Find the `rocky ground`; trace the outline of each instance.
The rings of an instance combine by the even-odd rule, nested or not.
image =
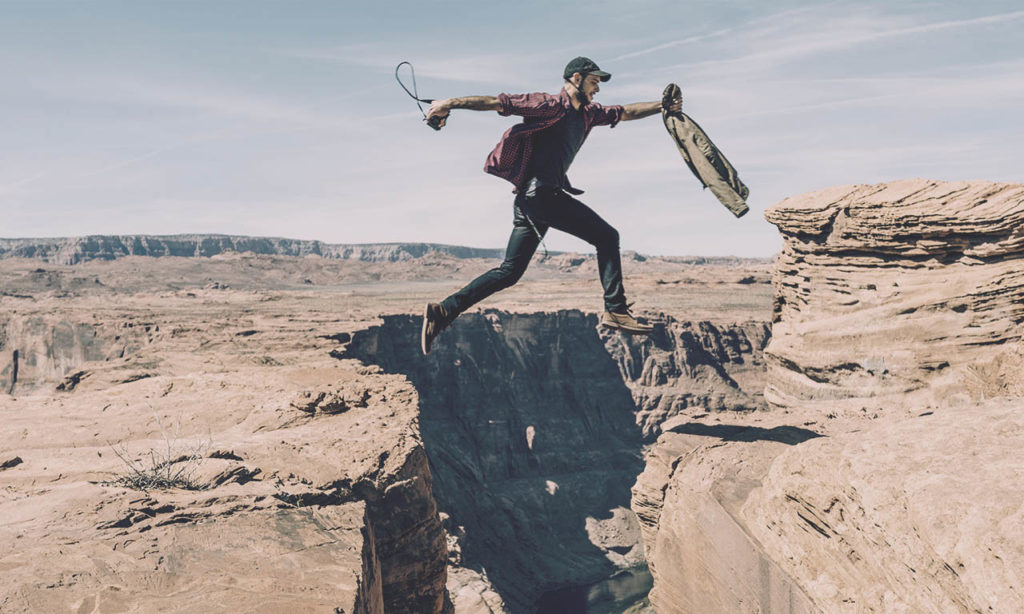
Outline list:
[[[829,190],[785,200],[767,213],[786,241],[777,262],[625,257],[627,290],[656,330],[648,339],[595,331],[601,296],[593,258],[563,253],[535,265],[520,284],[460,318],[426,358],[418,353],[419,314],[425,301],[443,296],[496,262],[453,251],[418,254],[392,246],[345,255],[219,252],[209,257],[78,257],[136,241],[58,242],[39,258],[0,259],[0,611],[617,612],[1023,612],[1024,435],[1021,254],[1024,186],[978,182],[954,184],[918,180]],[[176,488],[139,488],[140,472],[178,478]]]
[[[347,358],[343,351],[352,340],[390,318],[419,311],[424,301],[447,293],[494,262],[434,254],[407,262],[368,262],[274,255],[224,254],[209,258],[131,257],[66,265],[17,258],[0,261],[0,332],[1,440],[0,565],[4,570],[0,606],[3,611],[315,611],[442,611],[447,577],[456,603],[504,603],[481,567],[455,565],[459,543],[442,530],[436,510],[423,442],[420,394],[406,376],[386,373],[372,361]],[[741,321],[766,314],[770,296],[769,263],[686,264],[631,259],[625,265],[632,293],[650,308]],[[539,263],[522,283],[484,307],[551,314],[599,302],[600,291],[593,259],[570,254]],[[148,473],[181,474],[201,490],[126,487],[134,467]],[[614,569],[600,558],[561,580],[585,581]],[[414,364],[424,360],[416,348],[419,324],[411,323],[401,359]],[[627,510],[634,469],[619,491],[619,505]],[[642,558],[633,538],[631,566]],[[451,346],[443,337],[438,354]]]

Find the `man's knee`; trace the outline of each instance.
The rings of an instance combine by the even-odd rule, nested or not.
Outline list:
[[[506,288],[516,284],[521,278],[525,272],[526,268],[512,261],[506,260],[496,270],[499,276],[499,283]]]
[[[620,239],[619,232],[613,227],[609,225],[601,234],[599,247],[604,247],[618,249]]]

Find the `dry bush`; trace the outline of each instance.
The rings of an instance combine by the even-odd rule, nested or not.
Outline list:
[[[209,439],[186,444],[180,437],[181,422],[179,417],[173,433],[169,433],[154,410],[154,415],[159,426],[163,442],[163,446],[153,448],[134,457],[123,442],[118,445],[111,444],[111,448],[120,460],[125,464],[126,470],[108,483],[138,490],[165,489],[205,490],[209,485],[195,480],[195,474],[204,459],[204,455],[212,443]]]

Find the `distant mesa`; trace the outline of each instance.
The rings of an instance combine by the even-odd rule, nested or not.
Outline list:
[[[79,237],[41,238],[0,238],[0,259],[22,258],[39,260],[58,265],[72,265],[94,260],[113,260],[129,256],[207,258],[223,254],[238,253],[293,257],[317,256],[327,259],[350,260],[373,263],[410,261],[430,256],[440,256],[459,259],[502,259],[505,253],[505,248],[480,248],[430,243],[400,243],[332,244],[314,240],[302,240],[274,237],[257,237],[213,234],[182,234],[178,235],[94,235]],[[769,263],[772,258],[744,258],[729,256],[661,256],[653,258],[661,261],[692,265],[732,265]],[[574,268],[596,259],[594,255],[549,251],[549,263],[555,266]],[[625,262],[646,263],[651,257],[627,250],[622,255]]]
[[[500,258],[504,250],[423,243],[333,244],[310,240],[206,234],[186,234],[182,235],[94,235],[82,237],[0,239],[0,258],[25,258],[42,260],[54,264],[70,265],[93,260],[110,260],[130,256],[203,258],[228,253],[244,253],[300,257],[313,255],[331,259],[357,260],[367,262],[396,262],[420,258],[431,253],[442,254],[457,258]]]

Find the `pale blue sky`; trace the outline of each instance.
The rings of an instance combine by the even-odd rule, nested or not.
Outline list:
[[[415,62],[422,97],[558,90],[562,67],[575,55],[588,55],[614,75],[596,99],[606,105],[655,100],[671,80],[683,87],[686,109],[728,156],[751,190],[751,213],[737,221],[688,172],[657,117],[594,130],[569,173],[587,193],[581,198],[620,230],[622,247],[652,254],[768,256],[780,248],[776,231],[762,219],[763,209],[787,196],[838,184],[871,183],[910,177],[1023,181],[1024,9],[1018,1],[932,2],[650,2],[635,0],[575,2],[136,2],[0,2],[0,237],[146,233],[218,233],[281,236],[339,242],[421,241],[487,247],[504,246],[512,220],[510,185],[482,172],[484,158],[515,118],[457,110],[440,134],[426,128],[414,104],[393,81],[393,68],[401,59]],[[548,248],[588,251],[586,243],[552,231]]]

